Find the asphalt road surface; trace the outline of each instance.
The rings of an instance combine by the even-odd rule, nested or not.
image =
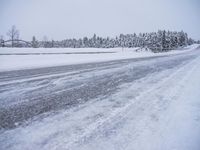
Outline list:
[[[190,62],[200,55],[198,51],[193,51],[186,53],[166,56],[143,58],[120,60],[106,62],[64,66],[34,69],[14,71],[4,72],[0,72],[0,129],[7,130],[16,128],[16,127],[31,121],[38,117],[45,117],[60,110],[65,110],[95,99],[99,97],[103,97],[105,98],[110,96],[118,90],[121,85],[128,83],[132,83],[147,76],[167,70],[180,67]]]

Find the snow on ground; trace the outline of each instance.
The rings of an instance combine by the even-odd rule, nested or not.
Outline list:
[[[109,49],[103,48],[1,48],[1,50],[0,54],[9,54],[26,53],[39,53],[37,54],[42,53],[73,53],[88,52],[88,53],[91,52],[117,52],[122,50],[122,48],[107,48]],[[132,50],[139,49],[137,48],[133,48]]]
[[[199,142],[200,128],[200,103],[199,99],[200,95],[200,56],[191,62],[171,69],[167,69],[161,72],[154,73],[133,83],[129,83],[122,85],[120,89],[112,96],[105,98],[99,97],[98,99],[87,102],[81,105],[40,120],[31,123],[27,126],[22,126],[2,133],[0,139],[0,148],[4,149],[19,150],[23,149],[62,150],[66,149],[81,150],[105,149],[114,150],[199,150],[200,146]]]
[[[74,64],[89,63],[94,62],[98,62],[114,60],[146,57],[157,56],[174,54],[186,52],[184,51],[176,50],[165,53],[154,53],[147,51],[143,51],[135,52],[140,48],[123,48],[125,49],[119,48],[108,49],[88,48],[81,48],[77,49],[69,48],[52,48],[54,49],[48,48],[47,49],[41,48],[36,49],[30,48],[0,48],[0,72],[4,71],[17,70],[23,69],[40,68],[45,67],[58,66]],[[199,46],[197,45],[193,45],[191,46],[186,48],[186,50],[192,50]],[[71,54],[62,54],[64,53],[73,53]],[[22,55],[24,54],[30,54],[28,55]],[[109,53],[104,53],[107,52]],[[54,54],[57,53],[59,54]]]

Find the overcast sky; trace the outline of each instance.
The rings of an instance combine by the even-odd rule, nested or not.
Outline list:
[[[91,36],[95,33],[101,36],[108,36],[113,37],[122,33],[133,33],[157,31],[158,29],[175,30],[179,31],[183,30],[189,34],[193,39],[200,39],[200,0],[0,0],[0,34],[5,36],[10,27],[14,24],[20,31],[20,37],[26,40],[30,40],[34,34],[38,39],[42,39],[46,35],[50,41],[51,39],[58,40],[75,37],[76,38],[86,36]]]

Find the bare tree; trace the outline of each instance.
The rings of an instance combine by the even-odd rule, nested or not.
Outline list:
[[[8,38],[9,36],[9,41],[10,39],[12,43],[12,47],[14,47],[14,41],[19,39],[19,29],[18,31],[14,25],[13,25],[9,31],[7,33]]]
[[[4,47],[4,38],[2,34],[0,37],[0,47]]]

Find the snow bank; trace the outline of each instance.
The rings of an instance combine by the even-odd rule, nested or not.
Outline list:
[[[31,53],[29,54],[34,53],[79,53],[83,52],[87,53],[88,51],[88,53],[93,52],[117,52],[122,51],[122,48],[0,48],[0,54],[10,54],[27,53]],[[138,49],[139,48],[132,48],[130,49],[123,49],[125,50],[129,50],[134,51]]]
[[[161,56],[180,53],[187,52],[185,51],[179,51],[181,50],[172,51],[165,53],[155,53],[157,54],[147,51],[143,51],[137,52],[138,48],[123,48],[125,49],[119,48],[108,49],[88,48],[51,48],[46,48],[48,49],[40,48],[36,49],[30,48],[0,48],[0,72],[4,71],[19,70],[23,69],[40,68],[45,67],[58,66],[76,64],[86,63],[99,62],[115,60],[124,59],[137,58],[146,57],[157,56]],[[191,50],[195,49],[198,45],[194,45],[187,48]],[[31,54],[37,54],[46,53],[46,55],[31,55]],[[62,54],[64,53],[74,53],[72,54]],[[25,54],[25,53],[30,55],[28,55],[23,55],[23,53]],[[59,53],[57,54],[49,54],[51,53]],[[110,52],[108,53],[103,53],[105,52]],[[93,54],[89,54],[87,53],[92,53]],[[5,54],[10,54],[8,55]]]

